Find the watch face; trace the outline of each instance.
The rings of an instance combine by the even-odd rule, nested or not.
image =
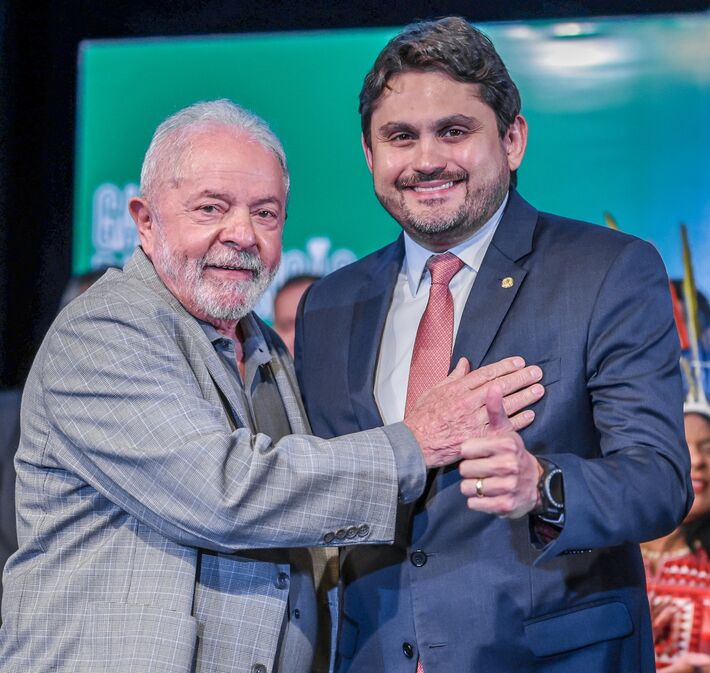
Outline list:
[[[564,504],[563,481],[562,472],[559,468],[555,467],[546,475],[544,482],[545,498],[552,507],[560,511],[564,509]]]
[[[564,510],[564,502],[562,470],[552,463],[543,459],[541,463],[544,470],[538,485],[541,504],[542,515],[556,517]]]
[[[539,461],[543,469],[543,473],[538,483],[538,488],[540,499],[540,506],[535,515],[546,523],[558,526],[564,525],[564,501],[563,478],[562,470],[551,462],[541,458]]]

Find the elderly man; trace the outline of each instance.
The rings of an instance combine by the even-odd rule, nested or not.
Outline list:
[[[405,232],[396,242],[312,285],[302,305],[296,344],[303,395],[313,429],[326,438],[402,420],[420,397],[463,356],[474,366],[517,353],[544,370],[545,397],[535,407],[536,421],[520,434],[507,419],[495,390],[488,396],[491,436],[464,442],[461,466],[432,472],[424,498],[401,509],[395,545],[351,548],[343,554],[344,618],[339,647],[339,672],[448,673],[654,671],[653,651],[639,542],[668,532],[681,520],[692,500],[687,449],[684,445],[678,347],[664,267],[651,245],[615,232],[536,211],[512,187],[526,148],[527,128],[516,87],[490,41],[461,18],[411,25],[385,47],[365,80],[360,98],[364,149],[378,199]]]
[[[225,100],[187,107],[159,125],[144,160],[140,196],[129,203],[142,243],[123,271],[112,271],[63,311],[47,335],[27,380],[20,447],[16,458],[19,550],[6,566],[0,653],[2,672],[171,673],[202,671],[245,673],[304,673],[310,670],[316,634],[311,546],[392,542],[398,501],[410,502],[423,492],[426,466],[445,465],[458,457],[462,440],[483,433],[486,394],[496,376],[512,414],[530,404],[539,393],[540,370],[515,357],[469,374],[464,361],[447,382],[409,415],[407,421],[329,441],[310,436],[284,344],[250,311],[278,268],[288,192],[288,175],[281,145],[263,121]],[[529,410],[515,416],[520,428],[533,420]]]

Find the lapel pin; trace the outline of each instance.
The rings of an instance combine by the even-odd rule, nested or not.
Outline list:
[[[501,287],[504,288],[509,288],[513,287],[514,283],[514,281],[512,277],[506,277],[501,280]]]

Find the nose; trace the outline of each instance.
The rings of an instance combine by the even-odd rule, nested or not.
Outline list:
[[[247,250],[256,246],[257,242],[256,234],[249,209],[247,208],[233,208],[223,220],[219,238],[220,242],[228,246],[236,248],[240,250]]]
[[[419,139],[416,145],[414,157],[412,165],[412,169],[420,173],[428,175],[444,170],[447,162],[440,145],[434,137],[424,136]]]
[[[705,465],[706,458],[704,454],[696,444],[695,442],[689,441],[688,444],[689,451],[691,464],[691,468],[695,470],[701,470]]]

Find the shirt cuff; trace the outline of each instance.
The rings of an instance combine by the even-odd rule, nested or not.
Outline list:
[[[404,423],[400,422],[382,427],[393,450],[399,485],[399,500],[403,505],[414,501],[422,495],[426,482],[426,467],[420,446],[409,429]]]
[[[533,545],[539,548],[543,548],[557,539],[562,531],[563,524],[558,525],[550,523],[538,516],[533,516],[531,522],[530,530]]]

